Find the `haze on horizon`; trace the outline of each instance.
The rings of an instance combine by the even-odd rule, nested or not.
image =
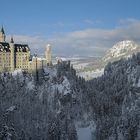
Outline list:
[[[5,0],[1,0],[0,24],[3,25],[7,36],[7,41],[9,41],[11,35],[13,36],[16,43],[17,42],[28,43],[32,49],[32,53],[36,53],[43,54],[46,48],[46,43],[51,43],[53,47],[53,54],[57,55],[70,56],[102,56],[108,48],[112,47],[116,42],[124,40],[133,40],[138,43],[140,43],[140,20],[139,9],[140,1],[138,0],[102,0],[73,0],[69,1],[63,0],[35,0],[37,1],[31,0],[11,0],[13,1]]]

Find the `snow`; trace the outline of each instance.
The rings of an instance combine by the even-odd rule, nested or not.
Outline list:
[[[61,61],[67,61],[68,59],[64,57],[56,57],[57,62],[58,60]]]
[[[16,106],[12,106],[10,107],[5,111],[10,112],[11,112],[15,110],[16,108]]]
[[[140,77],[137,84],[137,87],[140,87]]]
[[[53,77],[58,77],[56,76],[57,74],[55,67],[54,68],[52,67],[48,68],[50,67],[47,67],[44,69],[46,74],[48,74],[50,84],[53,91],[56,91],[54,90],[58,89],[59,93],[63,93],[63,95],[65,95],[71,92],[70,88],[70,84],[67,78],[65,77],[67,76],[64,76],[59,79],[60,81],[60,83],[52,83]]]
[[[62,78],[64,78],[62,83],[55,85],[54,84],[55,89],[56,87],[61,94],[62,92],[64,96],[65,95],[71,92],[70,88],[70,84],[67,78],[65,76]]]
[[[111,52],[112,56],[117,57],[125,54],[126,53],[121,50],[129,51],[127,50],[133,50],[137,48],[137,45],[133,43],[135,42],[128,40],[125,41],[122,41],[116,44],[110,49],[110,54]]]
[[[136,140],[140,140],[140,130],[139,128],[137,135],[138,136],[134,139]]]
[[[38,61],[42,61],[47,59],[46,58],[33,56],[32,59],[36,59],[36,57]],[[30,62],[32,62],[31,60]]]
[[[77,132],[78,136],[78,140],[92,140],[91,132],[90,127],[86,127],[88,128],[79,128]]]
[[[27,89],[32,90],[36,87],[35,86],[33,82],[34,81],[29,81],[27,84]]]
[[[46,58],[37,57],[37,60],[41,61],[46,60]]]
[[[89,65],[89,63],[80,63],[78,64],[74,63],[76,64],[72,66],[77,70],[81,70],[85,68],[85,67]]]
[[[44,70],[45,73],[48,73],[51,78],[56,76],[57,71],[56,70],[55,68],[51,67],[45,67]]]
[[[86,127],[81,127],[77,125],[76,127],[78,138],[78,140],[95,140],[95,136],[94,136],[96,129],[96,127],[94,123],[90,123],[90,125]]]
[[[82,77],[86,79],[84,80],[88,80],[102,76],[104,72],[104,68],[100,69],[97,69],[93,71],[89,71],[81,72],[77,73],[77,75]]]
[[[22,71],[23,70],[19,69],[17,70],[16,70],[13,72],[12,73],[13,76],[15,76],[19,74],[21,77],[22,75]]]
[[[133,51],[134,50],[135,50],[139,47],[134,41],[128,40],[124,40],[126,41],[122,41],[115,44],[112,48],[108,50],[104,58],[103,57],[104,61],[110,60],[112,58],[116,58],[124,56],[128,53]],[[130,54],[126,55],[128,56]]]
[[[15,77],[15,80],[17,75],[19,78],[19,82],[22,83],[24,79],[23,72],[21,69],[19,69],[12,72],[13,77]]]
[[[12,134],[8,133],[7,134],[6,140],[11,140]]]

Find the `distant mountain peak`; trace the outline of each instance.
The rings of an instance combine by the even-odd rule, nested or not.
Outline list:
[[[125,41],[121,41],[115,44],[110,50],[112,50],[116,49],[115,52],[116,50],[119,51],[125,49],[130,50],[128,49],[132,49],[132,50],[137,48],[138,46],[134,41],[130,40],[123,40]]]
[[[122,41],[121,41],[117,43],[111,48],[107,51],[105,56],[103,58],[104,61],[110,61],[122,58],[123,57],[128,57],[132,55],[132,54],[137,52],[140,51],[140,49],[139,45],[137,45],[134,41],[130,40],[124,40]]]

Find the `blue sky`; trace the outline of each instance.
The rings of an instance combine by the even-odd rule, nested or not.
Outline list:
[[[140,37],[140,16],[139,11],[140,0],[10,0],[0,0],[0,5],[1,9],[0,16],[0,24],[4,26],[6,34],[9,36],[14,36],[16,42],[21,42],[28,43],[31,47],[33,52],[43,53],[45,49],[45,45],[48,43],[52,43],[54,54],[59,55],[80,55],[101,56],[109,48],[115,43],[122,40],[127,39],[131,39],[135,41],[139,42]]]

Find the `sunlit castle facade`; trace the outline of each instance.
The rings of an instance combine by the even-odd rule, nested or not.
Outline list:
[[[51,63],[51,46],[49,45],[47,46],[46,51],[46,58],[43,58],[41,59],[36,56],[33,56],[31,59],[30,49],[28,45],[26,44],[18,44],[14,43],[14,41],[12,37],[10,43],[6,42],[6,36],[4,30],[4,29],[2,26],[0,33],[0,72],[6,72],[11,71],[11,72],[18,69],[22,69],[22,70],[31,72],[35,70],[35,69],[39,69],[43,68],[46,64],[50,65]]]
[[[44,68],[46,66],[52,66],[52,57],[51,50],[51,46],[49,43],[46,47],[45,56],[45,58],[40,58],[35,55],[34,55],[30,61],[29,60],[28,67],[28,72],[30,72],[30,73],[37,69],[41,69],[40,70]]]

